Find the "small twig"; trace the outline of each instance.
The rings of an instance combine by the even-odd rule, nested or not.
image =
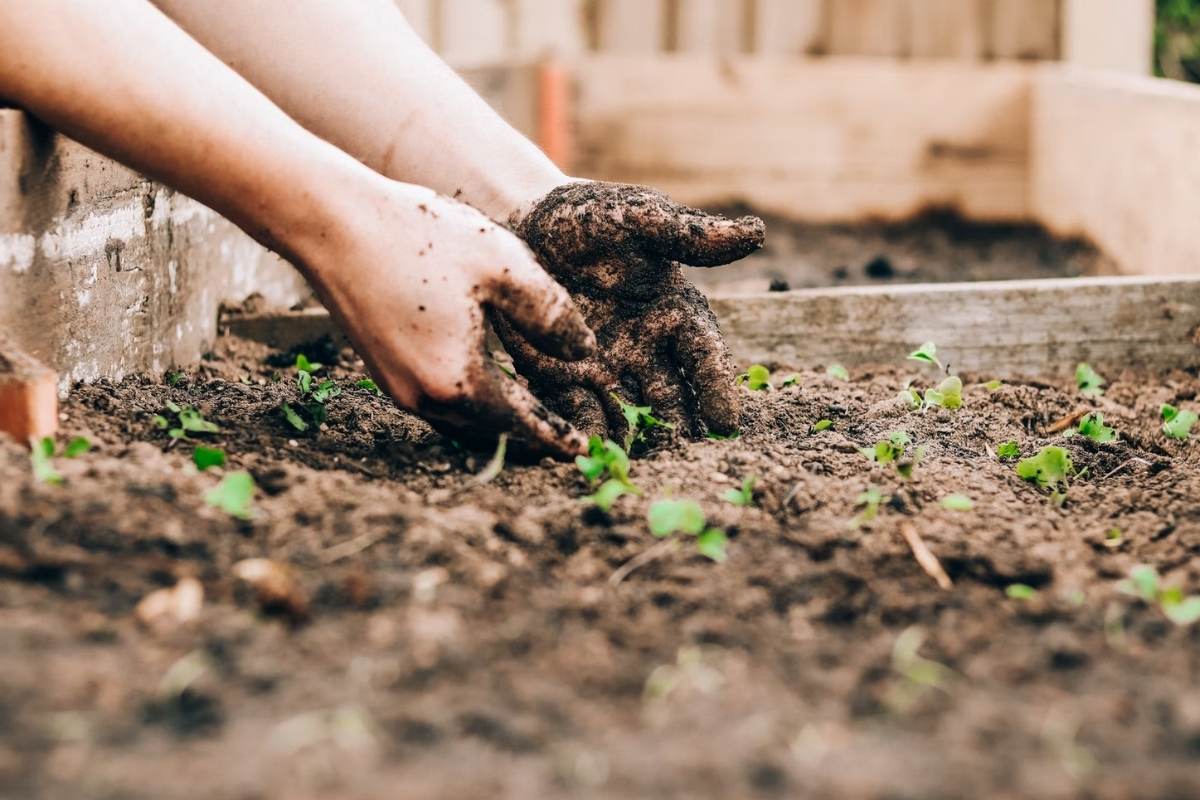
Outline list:
[[[946,590],[953,588],[952,580],[945,571],[937,558],[927,546],[912,523],[903,523],[900,527],[900,532],[910,547],[917,562],[937,583],[941,589]]]
[[[1080,419],[1089,413],[1092,409],[1084,407],[1076,410],[1070,414],[1055,421],[1045,428],[1046,434],[1053,434],[1062,432],[1073,426]]]
[[[357,554],[386,538],[391,531],[387,529],[367,532],[351,539],[334,545],[323,550],[318,557],[321,563],[328,565]]]
[[[1139,463],[1149,467],[1153,466],[1152,463],[1143,459],[1135,457],[1132,457],[1121,464],[1102,477],[1101,480],[1106,480],[1127,467],[1134,463]]]
[[[616,586],[636,570],[676,550],[679,542],[674,537],[659,543],[631,559],[614,571],[608,580],[612,586]]]

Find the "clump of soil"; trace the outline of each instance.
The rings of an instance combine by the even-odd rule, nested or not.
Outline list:
[[[733,268],[690,271],[689,276],[707,290],[719,287],[723,293],[744,293],[848,285],[1052,278],[1117,274],[1116,264],[1086,240],[1055,237],[1037,223],[991,223],[968,220],[951,211],[932,210],[905,221],[840,224],[803,223],[755,211],[768,225],[765,247]],[[721,210],[730,217],[747,213],[747,208],[737,207]]]
[[[634,461],[633,477],[645,494],[621,498],[609,517],[579,499],[589,491],[573,464],[511,464],[489,484],[474,478],[489,454],[468,454],[353,382],[360,374],[351,356],[317,352],[346,391],[329,402],[327,425],[302,435],[288,427],[277,408],[296,394],[288,359],[238,345],[172,384],[155,376],[79,387],[64,407],[64,435],[88,435],[98,447],[77,459],[57,459],[64,485],[36,484],[23,448],[0,443],[0,784],[7,796],[27,798],[582,797],[1191,797],[1200,793],[1199,625],[1178,628],[1157,608],[1119,593],[1115,584],[1139,562],[1154,565],[1171,585],[1200,592],[1200,444],[1167,440],[1159,431],[1159,403],[1197,403],[1197,376],[1116,374],[1104,398],[1087,402],[1070,386],[1017,383],[989,392],[970,374],[961,411],[907,412],[893,400],[908,379],[926,387],[936,376],[918,366],[855,372],[848,383],[802,369],[798,387],[744,393],[740,439],[661,444]],[[207,437],[259,483],[254,520],[235,520],[203,502],[218,474],[195,472],[187,443],[172,447],[151,420],[170,401],[198,406],[222,431]],[[658,545],[643,521],[651,499],[695,497],[731,540],[725,564]],[[1027,456],[1051,441],[1065,446],[1083,473],[1060,508],[988,452],[1012,438]],[[267,558],[294,577],[306,616],[269,614],[234,574],[235,562]],[[206,594],[197,619],[141,624],[135,608],[146,595],[187,578],[197,579]],[[910,482],[859,453],[898,428],[928,450]],[[1110,445],[1047,434],[1054,420],[1093,404],[1123,436]],[[917,563],[900,532],[907,525],[920,535],[955,583],[943,591]],[[890,497],[874,521],[852,529],[858,495],[872,485]],[[718,498],[749,475],[759,476],[754,508],[736,508]],[[939,501],[950,492],[972,497],[973,511],[945,511]],[[657,547],[657,553],[614,586],[615,571]],[[1031,600],[1006,596],[1012,583],[1034,588]]]

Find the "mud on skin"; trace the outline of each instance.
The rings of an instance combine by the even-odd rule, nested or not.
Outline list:
[[[580,362],[567,362],[547,356],[535,349],[501,318],[495,325],[517,368],[540,398],[584,432],[618,435],[624,431],[624,421],[610,393],[617,392],[628,401],[648,404],[687,434],[728,433],[736,428],[739,406],[732,367],[716,321],[703,295],[683,276],[681,265],[713,267],[739,260],[762,246],[765,233],[762,221],[750,215],[733,221],[681,206],[655,190],[639,186],[593,182],[567,184],[552,191],[523,218],[511,221],[516,232],[532,249],[542,264],[568,289],[598,339],[597,354]]]
[[[35,483],[24,448],[0,442],[0,793],[22,798],[385,798],[512,798],[745,797],[926,798],[995,797],[1111,798],[1200,796],[1200,626],[1177,628],[1156,608],[1123,595],[1114,586],[1136,563],[1150,564],[1187,593],[1200,593],[1200,440],[1173,442],[1158,434],[1160,403],[1197,406],[1200,382],[1195,374],[1117,375],[1096,406],[1124,438],[1107,445],[1043,435],[1046,426],[1082,404],[1073,386],[1013,382],[990,394],[968,375],[963,410],[909,413],[892,401],[918,368],[853,373],[847,384],[804,369],[798,387],[743,395],[739,440],[674,443],[635,460],[632,476],[646,495],[621,498],[608,518],[578,499],[589,491],[573,464],[510,465],[487,486],[473,483],[485,457],[458,451],[387,400],[353,386],[364,368],[345,359],[331,372],[345,392],[329,403],[328,430],[297,433],[280,418],[279,403],[295,400],[290,353],[267,365],[264,352],[243,345],[169,385],[155,376],[78,388],[65,405],[64,437],[88,434],[97,449],[77,459],[57,459],[64,487]],[[209,440],[256,477],[258,518],[235,521],[202,503],[218,476],[192,470],[187,446],[171,447],[150,421],[167,400],[196,405],[224,431]],[[696,498],[731,539],[729,561],[718,566],[685,549],[660,554],[613,587],[613,571],[658,545],[644,523],[649,502],[665,495]],[[1063,444],[1086,472],[1061,510],[984,449],[1015,438],[1026,455],[1051,442]],[[236,561],[260,556],[291,568],[309,600],[310,621],[299,628],[263,613],[230,571]],[[200,580],[206,596],[198,621],[157,631],[138,625],[132,611],[141,598],[186,576]],[[907,484],[857,452],[899,427],[930,452]],[[915,624],[925,635],[918,654],[952,670],[944,687],[916,692],[892,660],[898,636]],[[914,525],[956,583],[944,592],[920,569],[897,529],[903,522]],[[856,496],[871,484],[892,496],[876,523],[851,531]],[[718,498],[751,474],[759,477],[754,508],[736,509]],[[939,500],[952,491],[972,497],[974,512],[944,511]],[[160,689],[179,663],[194,671],[185,690]],[[1036,588],[1032,601],[1007,598],[1012,582]],[[337,366],[337,352],[309,352],[314,359]],[[822,417],[835,421],[831,431],[808,432]],[[1119,547],[1104,544],[1113,527],[1123,531]]]

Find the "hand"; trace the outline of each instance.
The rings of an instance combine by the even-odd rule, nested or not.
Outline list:
[[[578,359],[594,351],[595,340],[567,293],[538,264],[528,249],[516,236],[472,208],[419,187],[383,179],[345,205],[332,230],[319,238],[316,252],[303,258],[304,271],[381,386],[396,402],[457,436],[513,432],[518,442],[534,450],[568,458],[585,450],[586,442],[579,432],[548,410],[520,383],[500,370],[485,349],[485,306],[557,359]]]
[[[532,389],[583,432],[619,437],[627,425],[612,392],[630,401],[652,406],[656,415],[675,423],[683,432],[696,436],[708,431],[727,435],[737,430],[740,405],[730,360],[715,318],[702,294],[681,274],[680,263],[711,268],[745,257],[763,245],[765,224],[753,216],[731,221],[678,205],[659,192],[645,187],[595,182],[577,182],[557,187],[511,224],[518,235],[528,243],[544,266],[568,289],[600,343],[594,356],[570,364],[540,352],[510,324],[500,319],[495,325],[519,372],[529,380]]]

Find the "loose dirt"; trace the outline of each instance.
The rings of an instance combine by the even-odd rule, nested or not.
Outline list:
[[[740,439],[658,444],[635,460],[632,476],[644,495],[620,499],[609,517],[582,500],[589,487],[570,463],[509,464],[490,484],[476,485],[487,454],[467,454],[353,382],[362,375],[352,355],[309,350],[346,389],[330,402],[326,427],[300,435],[284,422],[278,405],[297,398],[290,358],[223,341],[219,353],[173,385],[157,376],[79,387],[64,406],[63,436],[87,435],[97,447],[76,459],[57,458],[63,486],[35,483],[23,448],[0,443],[0,796],[11,798],[438,798],[635,797],[1056,798],[1194,797],[1200,794],[1200,625],[1177,627],[1157,608],[1118,592],[1117,584],[1136,563],[1157,566],[1167,583],[1200,593],[1200,443],[1168,440],[1158,431],[1160,402],[1198,406],[1198,376],[1115,374],[1104,398],[1087,402],[1071,386],[1019,383],[988,391],[970,374],[961,411],[907,412],[893,401],[907,380],[929,385],[934,371],[911,362],[838,380],[803,369],[797,387],[744,393]],[[239,522],[203,502],[219,473],[196,473],[188,443],[173,446],[151,420],[168,402],[197,405],[222,431],[205,437],[259,484],[254,520]],[[646,530],[647,505],[663,496],[696,498],[731,539],[725,564],[658,542]],[[1063,444],[1083,471],[1060,508],[988,451],[1009,438],[1028,456],[1047,443]],[[138,602],[191,577],[203,587],[204,601],[195,620],[139,622]],[[234,574],[236,562],[264,557],[291,574],[295,603],[263,604]],[[928,451],[909,482],[858,453],[898,428]],[[1096,407],[1122,436],[1110,445],[1045,434],[1048,425],[1081,407]],[[908,526],[924,540],[955,584],[943,591],[917,563],[900,532]],[[890,496],[876,520],[853,529],[857,496],[872,485]],[[758,477],[754,508],[736,508],[719,497],[751,474]],[[972,497],[973,511],[946,511],[939,503],[950,492]],[[635,558],[644,562],[615,586],[611,576]],[[1031,599],[1009,598],[1012,583],[1033,587]]]

